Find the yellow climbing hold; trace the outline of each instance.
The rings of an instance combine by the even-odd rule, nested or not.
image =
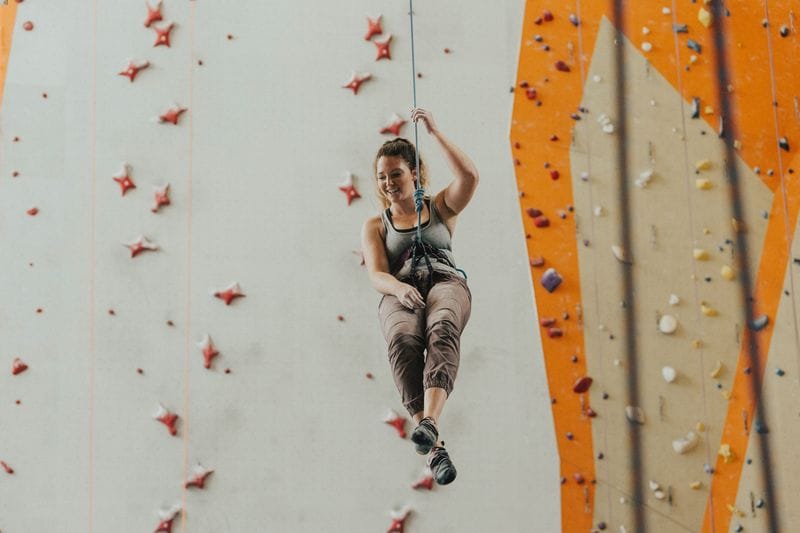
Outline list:
[[[731,448],[729,444],[721,444],[718,453],[723,459],[725,463],[731,463],[735,459],[735,455]]]
[[[702,190],[708,190],[712,188],[713,186],[712,182],[710,180],[703,178],[697,178],[695,184],[697,189]]]
[[[734,279],[735,279],[735,273],[733,268],[727,265],[722,265],[720,273],[723,279],[730,281]]]
[[[699,170],[710,170],[712,165],[710,160],[706,159],[702,160],[701,160],[696,163],[696,169]]]
[[[737,508],[737,507],[727,503],[727,507],[730,512],[741,518],[742,518],[746,516],[744,512]]]
[[[706,114],[710,115],[714,113],[714,108],[711,106],[706,106],[704,109],[705,114]]]
[[[696,428],[698,432],[704,432],[705,430],[705,425],[703,422],[699,422],[696,424]]]
[[[702,484],[700,481],[691,481],[689,485],[691,489],[698,490],[701,488]]]
[[[692,341],[692,347],[696,349],[702,348],[703,344],[702,340],[696,339]]]
[[[702,7],[701,7],[698,13],[698,19],[701,24],[706,28],[708,28],[712,25],[713,21],[713,15],[709,11]]]
[[[708,227],[704,227],[703,229],[703,233],[704,235],[708,235],[712,232],[711,231]]]
[[[741,141],[737,139],[738,140],[734,140],[734,147],[736,150],[740,150],[742,146],[742,145]]]
[[[723,366],[721,361],[717,361],[715,368],[711,371],[710,376],[710,377],[715,379],[720,375]]]
[[[723,390],[722,389],[721,394],[726,400],[730,400],[731,396],[731,392],[727,390]]]
[[[696,249],[693,249],[693,255],[694,259],[699,260],[707,260],[709,259],[709,255],[707,251],[703,249],[698,248],[694,248]]]
[[[718,314],[717,310],[710,306],[705,302],[701,302],[701,311],[705,316],[714,317],[712,316],[717,316]]]

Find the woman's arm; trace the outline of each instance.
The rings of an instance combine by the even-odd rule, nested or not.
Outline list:
[[[467,155],[441,133],[437,127],[430,112],[416,107],[412,112],[412,120],[423,119],[428,132],[438,141],[445,155],[449,166],[455,175],[455,178],[444,191],[444,201],[446,205],[455,215],[463,210],[471,199],[479,181],[477,168]]]
[[[400,281],[389,273],[389,267],[383,242],[380,232],[381,222],[379,217],[374,217],[367,220],[363,225],[361,235],[362,247],[365,263],[372,286],[379,292],[383,294],[396,296],[405,307],[411,308],[424,307],[424,300],[415,287]]]

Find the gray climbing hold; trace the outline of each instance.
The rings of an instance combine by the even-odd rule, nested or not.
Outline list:
[[[765,434],[769,433],[768,429],[760,420],[756,420],[753,425],[754,428],[757,433],[761,434]]]
[[[692,98],[691,114],[691,118],[694,119],[698,119],[700,116],[700,100],[697,96]]]
[[[643,410],[639,407],[628,405],[630,406],[626,406],[625,411],[626,416],[630,422],[642,425],[645,423],[645,415]]]
[[[765,328],[769,323],[769,317],[766,315],[762,315],[757,317],[751,321],[749,325],[751,330],[755,331],[759,331]]]
[[[782,136],[779,140],[779,147],[785,151],[790,151],[789,143],[787,138]]]
[[[678,23],[673,24],[674,33],[688,33],[688,25],[686,24],[676,24]]]
[[[560,285],[563,280],[562,276],[553,268],[549,268],[543,275],[541,279],[541,284],[547,291],[551,293]]]
[[[687,42],[687,47],[694,51],[698,53],[702,53],[702,48],[700,44],[692,39],[688,39]]]
[[[785,375],[785,371],[783,369],[779,368],[777,368],[775,372],[777,376],[781,377]]]
[[[764,499],[758,499],[755,505],[758,508],[762,508],[765,506],[765,502]]]

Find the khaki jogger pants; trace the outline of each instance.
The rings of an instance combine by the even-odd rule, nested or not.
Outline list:
[[[471,310],[471,293],[464,278],[458,275],[435,272],[432,286],[425,297],[426,305],[423,309],[407,309],[394,295],[384,295],[379,304],[379,317],[383,334],[388,344],[388,357],[395,382],[405,406],[411,416],[424,409],[424,390],[433,387],[443,388],[449,396],[453,388],[459,364],[460,352],[460,336],[468,321]]]

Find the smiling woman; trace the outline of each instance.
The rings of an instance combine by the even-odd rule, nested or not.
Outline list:
[[[439,143],[455,176],[453,181],[433,197],[423,196],[418,213],[415,199],[417,166],[419,160],[419,188],[427,187],[427,176],[413,144],[402,137],[383,143],[376,156],[375,169],[377,193],[384,207],[382,214],[367,219],[362,229],[362,247],[370,280],[374,288],[383,295],[379,305],[380,324],[388,346],[388,355],[393,375],[404,405],[417,425],[411,436],[418,453],[426,455],[437,483],[448,484],[456,478],[456,470],[439,436],[438,423],[446,400],[452,392],[460,358],[460,337],[471,312],[471,294],[462,271],[457,269],[451,245],[457,217],[471,199],[478,182],[477,169],[469,158],[441,134],[428,111],[416,107],[410,116],[414,122],[422,119],[428,131]],[[417,263],[420,246],[426,259],[424,264]]]

